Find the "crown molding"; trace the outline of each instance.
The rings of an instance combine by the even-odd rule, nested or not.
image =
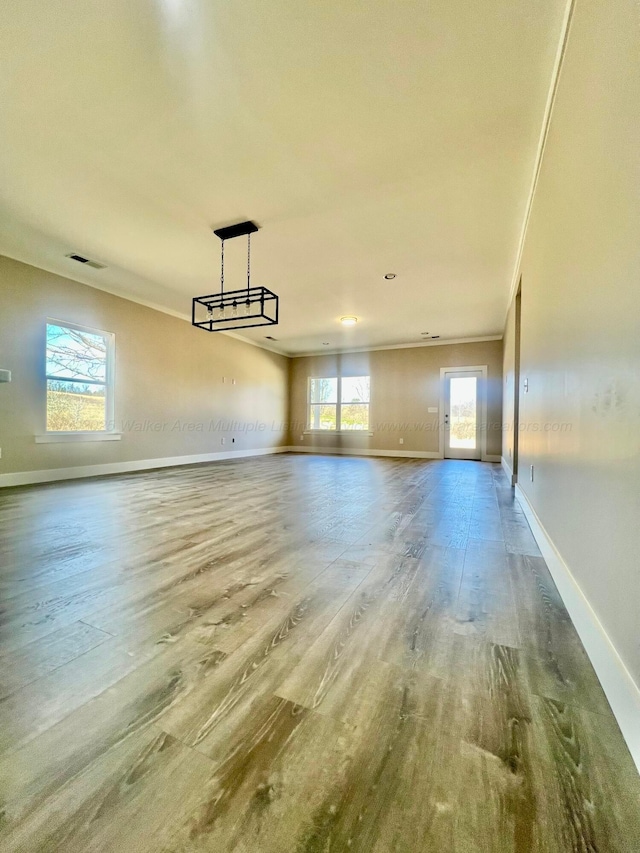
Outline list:
[[[368,352],[429,347],[464,344],[469,343],[477,343],[502,340],[504,336],[501,334],[494,335],[434,340],[429,341],[387,345],[363,347],[332,349],[327,349],[297,353],[288,353],[289,358],[297,358],[339,354]]]
[[[304,357],[390,350],[475,343],[502,340],[503,334],[422,341],[396,344],[310,351],[294,353],[250,339],[232,331],[222,331],[218,333],[244,343],[290,359]],[[191,323],[190,315],[182,313],[145,299],[124,294],[119,288],[103,283],[98,283],[65,273],[44,265],[37,265],[30,261],[1,249],[0,254],[15,261],[92,288],[173,317]]]
[[[148,300],[123,294],[123,292],[116,287],[101,283],[86,280],[80,277],[53,269],[49,266],[39,265],[2,249],[0,254],[10,259],[55,275],[112,295],[124,300],[135,303],[159,312],[192,323],[190,314],[179,312]],[[239,335],[232,331],[221,331],[216,334],[222,334],[247,344],[283,356],[292,357],[282,350]]]
[[[505,316],[505,321],[515,296],[520,278],[520,270],[526,237],[535,194],[537,187],[550,128],[553,109],[555,104],[560,77],[565,56],[575,4],[575,0],[567,0],[556,57],[552,73],[534,164],[533,172],[525,209],[524,217],[519,239],[514,269]]]

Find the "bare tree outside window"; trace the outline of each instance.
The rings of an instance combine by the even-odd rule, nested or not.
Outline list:
[[[92,332],[74,327],[47,323],[46,363],[47,393],[47,431],[75,432],[80,431],[107,431],[107,416],[110,391],[109,382],[109,348],[112,344],[112,336],[107,333]]]

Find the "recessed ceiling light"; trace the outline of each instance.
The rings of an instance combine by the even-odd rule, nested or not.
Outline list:
[[[392,280],[396,278],[396,274],[394,273],[388,273],[384,275],[384,278],[387,280]]]
[[[340,318],[340,322],[344,325],[347,326],[352,326],[356,324],[357,322],[357,318],[353,316],[347,316]]]
[[[329,346],[329,342],[323,342],[322,345],[325,346]]]

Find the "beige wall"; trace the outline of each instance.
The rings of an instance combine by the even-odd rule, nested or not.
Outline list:
[[[515,351],[516,335],[516,313],[514,300],[509,309],[505,326],[503,341],[503,416],[504,428],[502,442],[502,456],[509,468],[513,470],[515,449],[514,445],[515,415],[515,365],[516,355]]]
[[[204,333],[185,321],[21,263],[0,256],[0,367],[12,370],[12,383],[0,385],[0,474],[25,471],[191,455],[224,451],[272,448],[286,444],[289,359],[222,335]],[[62,444],[36,444],[33,437],[45,430],[45,389],[44,368],[45,324],[48,317],[112,332],[116,335],[116,379],[115,412],[116,428],[124,433],[121,441]],[[238,423],[226,430],[215,427],[219,420]],[[248,432],[249,424],[258,428]]]
[[[453,345],[429,346],[336,355],[300,357],[292,360],[291,377],[291,422],[290,445],[334,449],[368,449],[398,451],[439,452],[438,414],[428,414],[428,408],[440,406],[440,368],[484,365],[488,366],[488,413],[487,454],[499,456],[501,447],[502,361],[502,341],[491,341]],[[371,375],[371,399],[370,422],[374,434],[332,435],[303,435],[307,420],[307,381],[310,376]],[[403,445],[398,444],[400,437],[404,439]]]
[[[520,484],[637,683],[640,683],[640,163],[638,108],[640,104],[640,30],[636,0],[583,0],[576,7],[521,265],[522,297],[521,386],[527,377],[530,391],[521,395]],[[542,431],[544,424],[569,424],[565,432]],[[512,355],[505,353],[505,372],[511,371]],[[534,483],[529,479],[529,466],[534,465]]]

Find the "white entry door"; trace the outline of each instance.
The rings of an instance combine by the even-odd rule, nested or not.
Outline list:
[[[444,390],[444,458],[481,460],[481,417],[482,407],[481,403],[483,392],[483,370],[443,370]]]

